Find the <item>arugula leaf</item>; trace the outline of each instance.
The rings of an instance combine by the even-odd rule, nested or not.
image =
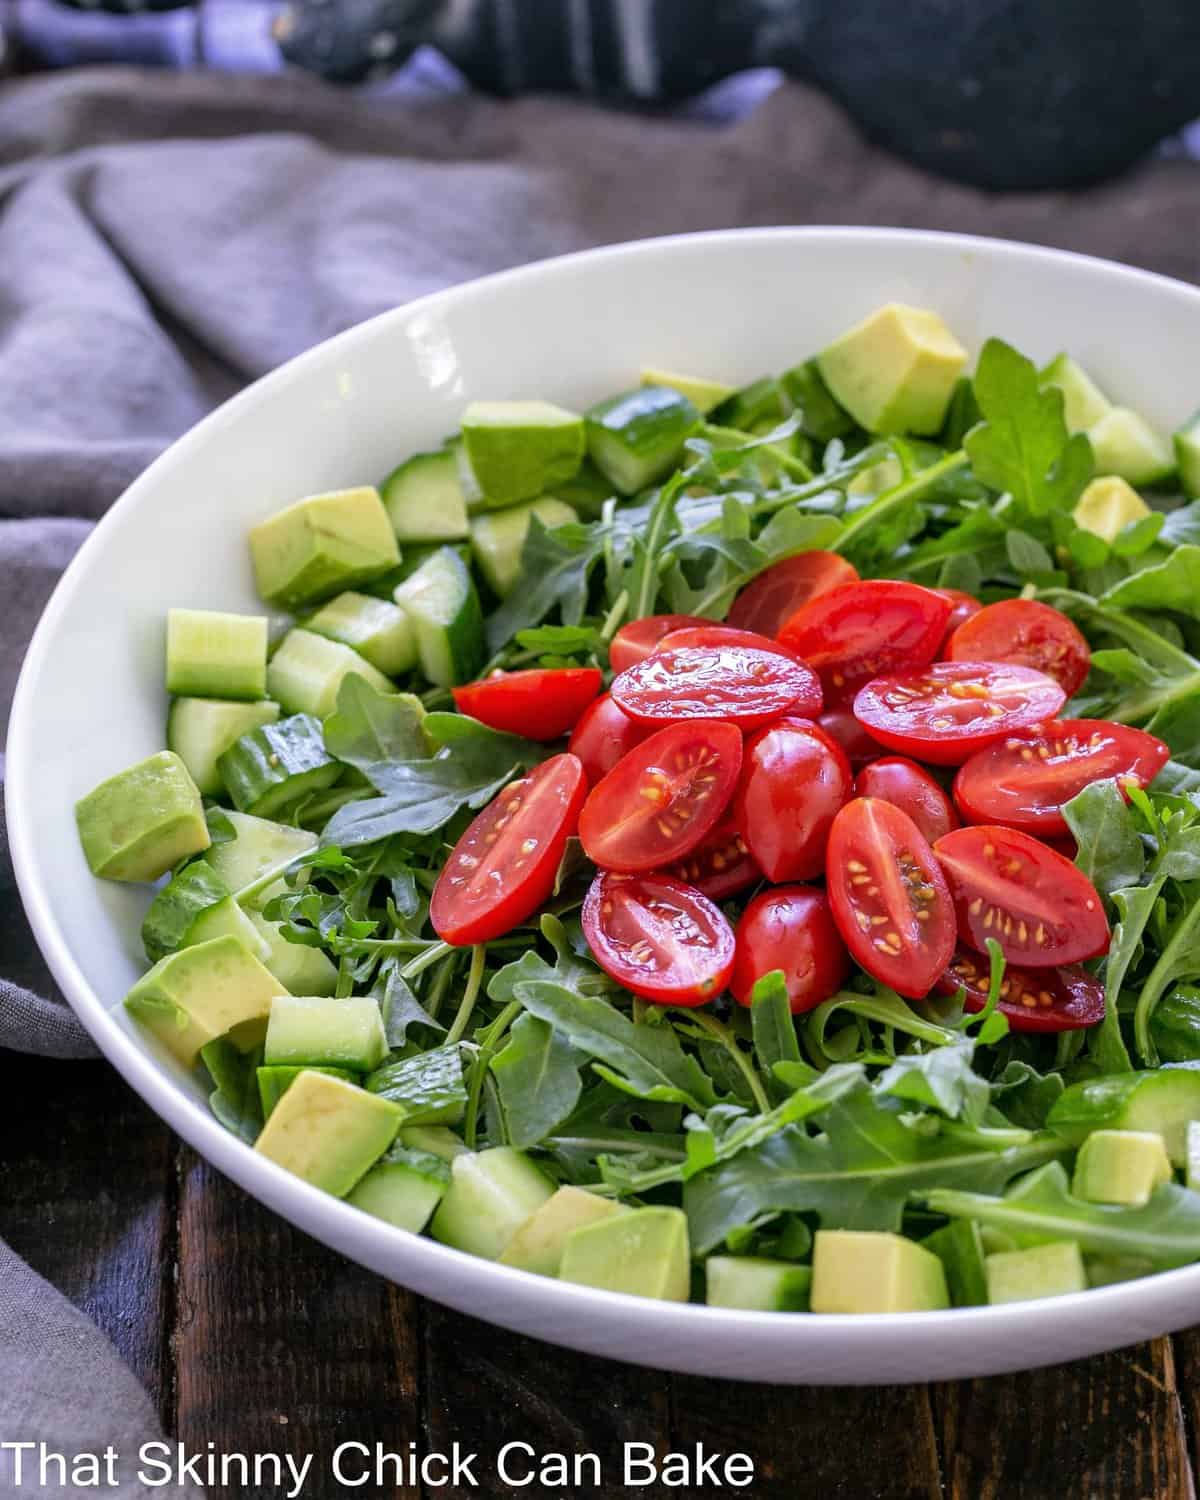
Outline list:
[[[1128,805],[1113,779],[1092,783],[1063,806],[1063,814],[1078,846],[1075,864],[1106,896],[1118,889],[1135,884],[1141,879],[1145,866],[1145,850]]]
[[[368,1091],[386,1098],[403,1108],[405,1125],[456,1124],[462,1117],[468,1101],[458,1045],[438,1047],[398,1061],[387,1063],[366,1077],[365,1086]]]
[[[1158,1050],[1151,1033],[1150,1023],[1156,1005],[1169,986],[1179,979],[1193,979],[1200,971],[1200,882],[1181,882],[1178,888],[1182,897],[1182,905],[1172,918],[1168,937],[1151,971],[1140,989],[1134,1012],[1134,1033],[1137,1050],[1148,1066],[1155,1066],[1159,1063]]]
[[[807,1014],[804,1022],[806,1042],[813,1056],[824,1061],[845,1061],[827,1034],[829,1025],[834,1016],[844,1013],[883,1025],[937,1046],[956,1045],[962,1040],[957,1031],[928,1019],[886,987],[879,986],[874,996],[842,991]],[[790,1063],[783,1072],[776,1072],[785,1082],[800,1081],[792,1072]]]
[[[1015,528],[1008,531],[1005,538],[1007,556],[1014,570],[1021,576],[1046,574],[1054,571],[1054,561],[1042,543],[1027,532]]]
[[[201,1048],[200,1056],[215,1086],[209,1100],[213,1113],[224,1127],[252,1145],[263,1127],[263,1115],[257,1080],[257,1069],[262,1060],[262,1047],[243,1053],[227,1038],[219,1038]]]
[[[629,602],[629,618],[635,620],[653,613],[659,589],[660,556],[677,526],[676,505],[686,482],[686,470],[680,470],[661,487],[651,506],[645,529],[634,536],[632,558],[625,570],[623,588]]]
[[[498,652],[522,630],[539,624],[557,607],[564,625],[578,625],[586,610],[590,572],[603,555],[607,532],[603,525],[574,522],[548,530],[537,516],[533,516],[523,545],[519,577],[501,605],[487,620],[486,632],[489,651]]]
[[[1173,610],[1200,620],[1200,544],[1178,545],[1162,563],[1142,569],[1118,583],[1101,596],[1099,605],[1119,609]]]
[[[1158,539],[1162,543],[1172,547],[1191,545],[1200,545],[1200,499],[1182,506],[1164,516],[1163,523]]]
[[[720,532],[690,533],[670,549],[677,560],[665,579],[666,600],[673,612],[723,619],[738,591],[769,566],[798,552],[835,545],[842,525],[834,516],[809,514],[793,506],[777,511],[753,541],[741,533],[746,518],[741,507],[724,509]],[[711,557],[711,563],[701,582],[693,586],[679,558]]]
[[[1044,1128],[1051,1108],[1064,1091],[1065,1085],[1062,1076],[1058,1072],[1041,1073],[1027,1061],[1014,1058],[1009,1061],[1002,1072],[991,1084],[992,1095],[1004,1114],[1013,1124],[1026,1129],[1037,1131]],[[1126,1058],[1126,1070],[1130,1066]]]
[[[358,769],[379,789],[376,775],[390,763],[424,757],[429,751],[421,725],[426,713],[420,699],[409,693],[382,693],[360,675],[352,674],[344,679],[338,691],[336,711],[325,719],[323,727],[326,750],[335,758]]]
[[[973,1124],[981,1124],[992,1096],[988,1084],[973,1068],[974,1043],[965,1039],[956,1045],[941,1047],[927,1053],[907,1053],[898,1057],[876,1082],[877,1091],[940,1112],[952,1120],[962,1119]]]
[[[783,971],[775,970],[757,979],[751,993],[751,1017],[754,1052],[760,1070],[775,1085],[773,1071],[776,1063],[789,1063],[796,1067],[801,1065],[800,1049]],[[817,1076],[814,1069],[813,1081]]]
[[[642,1101],[599,1080],[587,1087],[575,1111],[542,1143],[566,1169],[575,1183],[595,1183],[598,1173],[598,1161],[603,1158],[611,1163],[613,1154],[624,1154],[642,1170],[649,1165],[685,1161],[684,1143],[679,1133],[679,1105]]]
[[[524,649],[546,657],[565,658],[595,656],[605,659],[608,645],[597,628],[590,625],[545,625],[517,631],[516,643]]]
[[[527,1012],[516,1019],[507,1046],[492,1060],[491,1071],[496,1080],[511,1144],[520,1150],[536,1146],[574,1111],[583,1089],[579,1068],[584,1056],[551,1025]]]
[[[444,1034],[446,1028],[426,1011],[400,972],[400,961],[390,957],[382,967],[372,992],[379,1002],[385,1028],[385,1034],[389,1050],[398,1050],[406,1045],[408,1029],[416,1024]]]
[[[954,1218],[967,1218],[1016,1236],[1024,1243],[1041,1243],[1062,1239],[1076,1241],[1084,1251],[1096,1254],[1144,1257],[1160,1270],[1200,1259],[1200,1195],[1172,1183],[1159,1186],[1143,1208],[1086,1202],[1071,1195],[1067,1175],[1061,1163],[1054,1162],[1033,1175],[1036,1180],[1022,1183],[1019,1196],[993,1197],[979,1192],[937,1188],[922,1195],[929,1210]]]

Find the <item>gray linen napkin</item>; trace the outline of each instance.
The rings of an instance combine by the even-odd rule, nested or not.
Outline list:
[[[416,105],[338,92],[309,79],[160,75],[108,69],[10,83],[0,90],[0,266],[0,730],[23,649],[55,577],[102,511],[156,454],[219,400],[291,355],[364,318],[421,294],[487,271],[599,243],[705,228],[780,223],[895,224],[985,232],[1088,250],[1195,280],[1200,272],[1200,167],[1161,160],[1091,193],[993,196],[933,179],[869,147],[828,99],[794,84],[780,89],[749,119],[731,127],[617,114],[536,98],[509,104],[469,97]],[[154,1429],[150,1406],[105,1341],[79,1313],[0,1245],[0,1433],[89,1448],[110,1440],[130,1451]],[[91,1045],[56,997],[21,916],[4,844],[0,845],[0,1046],[70,1058],[88,1055]]]

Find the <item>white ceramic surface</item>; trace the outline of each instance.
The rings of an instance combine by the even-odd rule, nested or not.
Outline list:
[[[226,1175],[316,1238],[413,1290],[503,1326],[595,1353],[677,1370],[792,1383],[876,1383],[982,1375],[1086,1355],[1200,1321],[1200,1266],[1044,1303],[883,1317],[756,1314],[665,1304],[576,1288],[500,1267],[391,1228],[300,1182],[225,1132],[208,1111],[202,1090],[134,1031],[116,1005],[143,966],[137,935],[146,892],[92,879],[77,844],[72,804],[99,780],[162,746],[166,700],[161,686],[164,613],[170,605],[242,609],[256,607],[244,538],[247,526],[304,493],[376,480],[411,450],[440,441],[472,397],[547,397],[576,408],[635,381],[642,362],[738,382],[793,364],[885,300],[935,306],[972,349],[994,332],[1041,361],[1067,347],[1112,395],[1169,428],[1187,416],[1200,395],[1200,290],[1108,263],[1009,243],[915,232],[821,228],[729,232],[645,242],[553,260],[440,293],[365,323],[288,364],[223,407],[159,458],[107,514],[65,575],[39,624],[17,690],[7,749],[7,816],[16,874],[33,929],[58,983],[105,1054],[156,1112]]]

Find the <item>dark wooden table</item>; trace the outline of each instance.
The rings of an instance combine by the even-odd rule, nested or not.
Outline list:
[[[219,1176],[172,1136],[104,1063],[60,1064],[0,1053],[0,1235],[104,1328],[156,1398],[166,1427],[192,1450],[316,1453],[319,1474],[337,1443],[351,1439],[392,1449],[447,1449],[456,1440],[485,1456],[516,1438],[540,1451],[597,1452],[609,1480],[576,1494],[713,1496],[713,1487],[633,1490],[618,1483],[624,1442],[749,1452],[756,1462],[756,1500],[1190,1500],[1200,1408],[1200,1330],[1084,1362],[1017,1376],[957,1384],[860,1390],[765,1387],[663,1374],[590,1358],[490,1328],[397,1289],[306,1238]],[[484,1476],[477,1488],[430,1488],[436,1497],[571,1494],[571,1489],[512,1489]],[[346,1489],[313,1480],[306,1500],[385,1494],[418,1500],[419,1489]]]

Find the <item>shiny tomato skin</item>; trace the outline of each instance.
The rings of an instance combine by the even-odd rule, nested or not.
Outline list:
[[[667,868],[666,873],[696,888],[713,901],[725,900],[760,882],[764,876],[747,850],[731,816],[727,814],[706,837],[682,859]]]
[[[645,658],[659,645],[663,637],[678,629],[710,625],[712,621],[702,617],[679,614],[667,614],[644,617],[630,622],[617,631],[610,645],[609,652],[610,665],[615,673],[621,672]]]
[[[938,587],[933,590],[950,601],[951,611],[947,620],[943,640],[943,654],[950,636],[960,625],[980,612],[984,607],[981,601],[965,591],[953,588]]]
[[[598,966],[631,992],[659,1004],[692,1007],[708,1003],[725,989],[733,966],[735,950],[734,933],[723,913],[698,890],[659,872],[630,876],[601,871],[591,884],[582,909],[583,932]]]
[[[731,806],[735,823],[753,859],[771,882],[802,881],[820,876],[825,870],[826,844],[834,817],[852,794],[852,774],[842,748],[813,722],[789,716],[762,730],[746,742],[741,778]]]
[[[1103,984],[1077,965],[1048,969],[1025,969],[1006,965],[997,1009],[1008,1018],[1012,1032],[1049,1033],[1086,1028],[1101,1022],[1105,1013],[1105,997]],[[941,994],[956,994],[961,987],[964,993],[964,1010],[975,1014],[985,1008],[989,984],[989,964],[986,958],[961,949],[935,988]]]
[[[854,699],[854,714],[870,735],[883,745],[924,762],[939,765],[960,765],[984,747],[1006,736],[1055,718],[1066,698],[1056,680],[1025,667],[977,662],[941,662],[922,669],[876,678],[861,689]]]
[[[656,649],[665,651],[688,647],[699,647],[744,646],[780,655],[791,660],[797,660],[795,654],[773,637],[711,621],[708,625],[689,627],[669,633]]]
[[[545,761],[517,781],[510,783],[479,813],[459,839],[440,874],[431,898],[430,920],[440,939],[460,947],[499,938],[528,919],[550,896],[568,838],[575,833],[587,789],[581,762],[566,752]]]
[[[567,748],[581,760],[589,784],[594,785],[612,770],[621,758],[654,731],[652,727],[631,719],[613,701],[610,694],[605,693],[589,704],[573,730]]]
[[[613,700],[633,718],[652,723],[670,723],[693,719],[721,719],[748,731],[789,713],[808,715],[819,712],[822,705],[821,686],[815,674],[802,662],[780,654],[739,646],[721,646],[658,650],[614,679],[611,689]]]
[[[630,874],[657,869],[683,858],[717,825],[736,786],[742,762],[742,736],[735,726],[719,721],[696,720],[671,725],[645,738],[591,789],[579,819],[579,836],[589,859],[602,868]]]
[[[933,590],[903,581],[869,580],[840,586],[805,605],[782,625],[778,639],[817,672],[831,701],[850,696],[859,685],[883,673],[923,667],[933,660],[943,640],[951,603]]]
[[[821,729],[841,746],[853,769],[857,770],[887,753],[884,747],[868,733],[855,717],[851,707],[842,704],[825,709],[816,721]]]
[[[1043,837],[1058,838],[1070,833],[1061,807],[1094,781],[1113,779],[1126,796],[1130,785],[1143,787],[1149,784],[1170,758],[1170,748],[1158,738],[1135,728],[1098,720],[1059,720],[1007,737],[976,753],[958,771],[954,784],[954,798],[965,820],[972,823],[998,823]]]
[[[749,902],[735,930],[736,954],[729,988],[740,1005],[749,1006],[756,981],[774,970],[782,969],[793,1015],[807,1011],[824,1002],[838,991],[850,972],[850,957],[834,922],[825,892],[811,886],[787,885],[766,889]]]
[[[762,572],[737,595],[728,615],[729,625],[771,636],[777,635],[783,624],[805,604],[838,586],[859,581],[858,571],[849,562],[835,553],[814,549],[782,560]]]
[[[1108,951],[1110,933],[1101,898],[1093,885],[1076,865],[1026,833],[996,825],[978,825],[957,829],[939,839],[933,847],[951,892],[962,943],[984,953],[988,937],[997,940],[1007,961],[1027,968],[1045,968],[1085,961]]]
[[[1090,665],[1090,646],[1075,624],[1065,615],[1038,600],[1016,598],[989,605],[960,625],[946,643],[946,660],[981,660],[1025,666],[1045,673],[1059,683],[1068,698],[1079,691],[1087,677]]]
[[[950,799],[942,788],[924,768],[904,757],[884,756],[874,761],[859,771],[855,779],[854,794],[860,797],[874,797],[897,806],[911,818],[928,842],[933,843],[937,838],[960,824]]]
[[[924,997],[949,965],[955,946],[954,912],[947,883],[931,847],[913,821],[896,806],[875,798],[858,798],[846,804],[834,821],[827,848],[827,888],[833,919],[852,956],[869,974],[908,998]]]
[[[452,688],[452,695],[459,711],[497,730],[541,742],[551,741],[568,733],[600,692],[604,680],[599,668],[560,668],[497,672],[478,682]]]

